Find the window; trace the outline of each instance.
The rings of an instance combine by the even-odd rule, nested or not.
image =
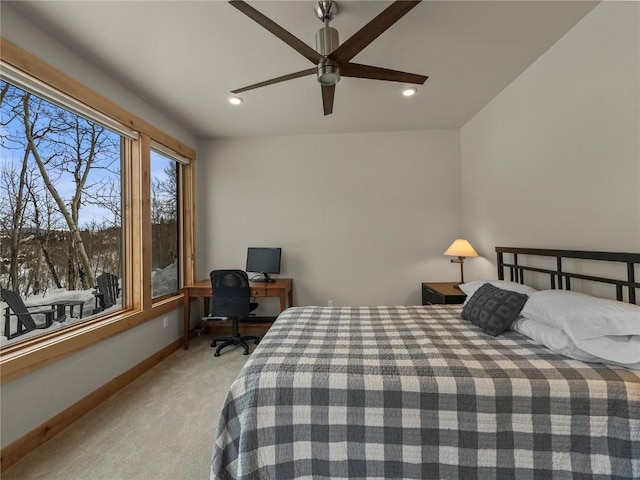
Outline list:
[[[6,40],[0,36],[0,286],[16,290],[29,304],[62,310],[66,315],[65,321],[33,332],[19,332],[15,319],[6,323],[9,333],[0,350],[0,378],[3,383],[55,361],[64,356],[176,309],[182,305],[181,284],[194,281],[193,182],[195,151]],[[5,333],[5,305],[0,305],[0,337]],[[38,326],[46,325],[45,318],[33,317]],[[80,303],[83,308],[82,319],[79,313]]]
[[[31,331],[20,325],[15,314],[4,318],[1,345],[17,342],[105,314],[118,308],[122,303],[120,295],[105,302],[104,293],[96,292],[96,279],[105,272],[120,280],[122,252],[121,152],[123,142],[128,141],[119,134],[8,82],[0,80],[0,110],[1,114],[0,155],[0,285],[18,293],[27,305],[40,305],[39,310],[56,309],[55,314],[47,319],[44,314],[33,315],[33,319],[41,328]],[[3,314],[8,305],[0,304]]]
[[[180,164],[168,156],[152,148],[151,153],[151,202],[152,270],[151,274],[152,290],[152,299],[177,292],[179,288],[179,200],[178,192]]]

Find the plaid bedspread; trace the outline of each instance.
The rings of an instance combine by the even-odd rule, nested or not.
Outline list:
[[[574,361],[554,354],[512,331],[494,339],[459,317],[460,305],[422,307],[292,308],[280,315],[232,385],[222,411],[215,440],[211,470],[211,479],[447,479],[640,478],[640,375],[627,370]]]

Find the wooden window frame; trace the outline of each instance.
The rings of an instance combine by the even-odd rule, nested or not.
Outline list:
[[[180,233],[181,242],[180,277],[181,285],[194,282],[195,262],[194,233],[194,171],[196,154],[194,150],[156,128],[144,120],[134,115],[9,41],[0,36],[0,58],[5,62],[57,90],[64,93],[140,133],[138,140],[124,139],[123,155],[129,160],[122,163],[123,189],[123,241],[122,245],[123,265],[123,296],[125,303],[121,310],[13,345],[9,345],[0,349],[0,383],[5,383],[43,367],[73,353],[181,307],[185,298],[182,294],[151,300],[151,248],[150,175],[150,151],[152,141],[160,144],[190,161],[182,167],[179,189],[181,193],[181,212]]]

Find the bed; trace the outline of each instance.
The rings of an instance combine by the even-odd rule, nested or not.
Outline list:
[[[214,447],[210,478],[221,479],[353,478],[408,479],[467,478],[640,478],[640,372],[562,357],[512,330],[494,338],[459,316],[463,306],[433,306],[353,307],[306,307],[289,309],[280,315],[231,386],[220,417]],[[508,249],[497,253],[500,267],[511,271],[512,279],[522,284],[525,270],[536,267],[518,265],[517,254],[510,264],[500,258]],[[559,262],[552,274],[557,287],[568,289],[566,278],[571,278]],[[621,285],[631,291],[638,287],[631,267]]]

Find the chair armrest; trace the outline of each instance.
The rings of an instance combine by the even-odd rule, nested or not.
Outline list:
[[[34,311],[31,311],[27,313],[15,313],[14,315],[20,318],[24,316],[27,317],[31,317],[32,315],[43,314],[45,315],[45,327],[48,327],[52,325],[54,321],[58,321],[62,322],[66,319],[66,315],[57,318],[53,318],[56,313],[56,309],[50,309]]]
[[[25,312],[17,313],[5,313],[5,316],[15,316],[19,317],[24,316],[30,316],[36,314],[47,314],[47,315],[55,313],[56,309],[48,309],[46,310],[42,310]]]

